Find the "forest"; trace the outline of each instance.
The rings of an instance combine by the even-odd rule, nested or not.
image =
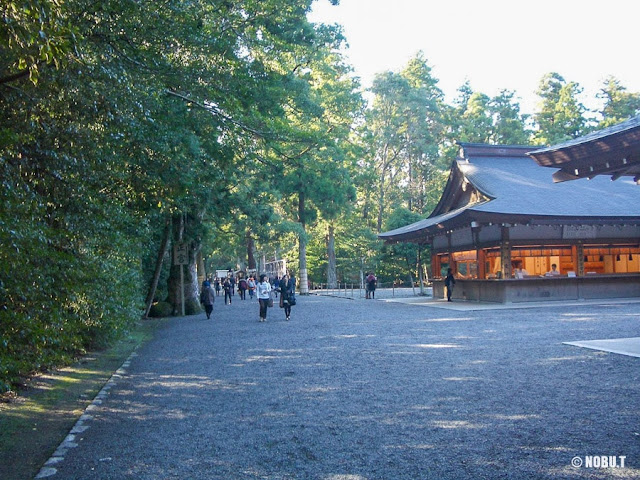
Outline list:
[[[310,283],[359,282],[362,270],[375,270],[382,283],[417,278],[418,252],[416,245],[382,246],[376,234],[427,217],[437,202],[461,142],[533,145],[551,145],[624,120],[640,112],[640,94],[628,91],[613,75],[606,78],[599,93],[600,111],[588,111],[580,100],[581,86],[552,71],[539,80],[537,112],[523,115],[514,92],[505,89],[494,98],[461,84],[456,100],[447,104],[423,52],[419,52],[399,71],[380,72],[366,92],[343,55],[346,40],[339,25],[312,24],[307,19],[313,0],[233,0],[94,1],[10,0],[3,3],[3,22],[0,31],[0,246],[0,392],[11,390],[21,376],[71,361],[82,353],[111,344],[154,306],[156,315],[177,315],[180,268],[171,263],[172,246],[180,244],[188,248],[187,283],[188,313],[198,313],[196,268],[257,268],[261,259],[285,258],[303,293]]]

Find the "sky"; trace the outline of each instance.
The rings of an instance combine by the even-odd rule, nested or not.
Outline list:
[[[313,22],[342,25],[349,47],[345,55],[366,88],[370,86],[375,74],[385,71],[398,72],[421,50],[448,102],[456,98],[458,88],[468,80],[473,90],[495,97],[503,89],[514,91],[522,113],[533,113],[539,100],[535,92],[541,79],[546,73],[557,72],[568,82],[577,82],[584,90],[581,100],[589,108],[598,108],[599,102],[595,97],[607,76],[614,75],[629,92],[640,92],[640,64],[638,60],[640,1],[628,0],[587,1],[581,0],[340,0],[340,6],[332,6],[329,0],[316,0],[309,18]]]

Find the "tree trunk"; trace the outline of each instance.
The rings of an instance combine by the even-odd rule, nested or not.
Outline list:
[[[306,239],[304,235],[301,235],[299,239],[299,257],[300,283],[299,288],[300,294],[305,295],[309,294],[308,276],[308,272],[306,262]]]
[[[206,269],[203,255],[201,250],[199,250],[196,255],[197,269],[197,276],[198,284],[201,285],[207,277]]]
[[[380,181],[378,196],[378,206],[377,229],[377,233],[380,233],[382,231],[382,227],[384,207],[384,197],[385,193],[384,184],[384,175]]]
[[[329,225],[327,241],[327,254],[328,258],[327,277],[328,288],[332,288],[333,289],[337,288],[337,275],[336,266],[335,243],[335,233],[334,224]]]
[[[196,259],[201,247],[200,242],[190,241],[188,251],[188,265],[172,265],[170,271],[168,282],[168,296],[167,300],[173,307],[172,311],[173,315],[180,315],[182,306],[181,277],[181,269],[183,269],[184,281],[184,297],[186,314],[191,314],[199,310],[199,294]],[[186,226],[185,215],[179,214],[174,217],[174,233],[173,237],[175,243],[181,243],[187,241],[185,233]]]
[[[418,255],[417,262],[418,274],[418,278],[420,286],[420,294],[423,295],[425,294],[424,289],[424,281],[422,259],[421,247],[418,243]]]
[[[168,282],[169,296],[168,300],[173,306],[172,314],[176,316],[181,314],[181,293],[180,289],[181,285],[180,269],[183,268],[184,282],[184,289],[185,309],[187,315],[195,313],[194,310],[199,304],[199,292],[197,274],[197,267],[194,259],[190,257],[190,263],[187,265],[172,265]]]
[[[167,217],[165,224],[162,241],[158,252],[154,274],[146,299],[145,304],[146,306],[143,318],[147,318],[153,302],[162,269],[163,260],[167,252],[167,248],[169,243],[171,231],[171,219]]]
[[[306,253],[306,245],[307,241],[306,236],[306,230],[304,209],[305,205],[305,198],[303,193],[299,193],[298,212],[299,220],[302,228],[302,232],[299,236],[299,269],[300,281],[299,288],[300,294],[305,295],[309,294],[308,275]]]
[[[371,197],[371,192],[369,188],[365,188],[364,192],[363,193],[364,197],[362,214],[362,218],[366,223],[369,219],[371,205],[370,207]]]
[[[257,268],[256,261],[254,254],[255,245],[251,229],[247,229],[246,236],[247,258],[247,268],[250,270],[254,270]]]
[[[409,160],[408,179],[408,209],[409,211],[413,211],[413,198],[415,186],[414,188],[413,168],[412,165],[411,160]]]

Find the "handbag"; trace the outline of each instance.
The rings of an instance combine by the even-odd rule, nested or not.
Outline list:
[[[269,293],[269,298],[267,304],[268,307],[273,307],[274,303],[273,299],[271,295],[271,293]]]

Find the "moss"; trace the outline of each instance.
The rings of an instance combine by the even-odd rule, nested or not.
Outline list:
[[[199,302],[194,299],[190,299],[185,301],[185,314],[188,315],[195,315],[201,313],[203,310]]]

